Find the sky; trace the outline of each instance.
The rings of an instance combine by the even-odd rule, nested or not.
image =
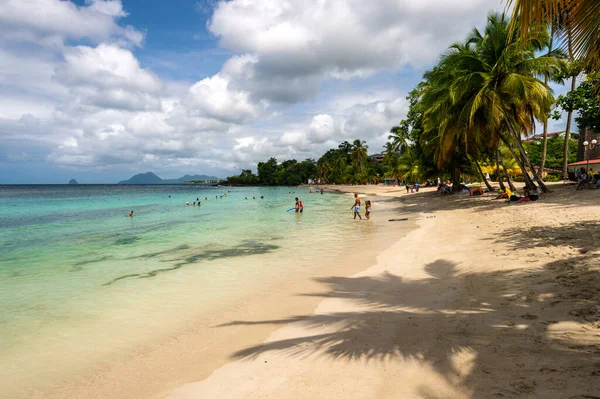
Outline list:
[[[113,183],[150,170],[163,178],[176,178],[188,174],[203,174],[227,177],[273,156],[279,160],[315,158],[345,140],[366,139],[370,153],[381,152],[390,128],[407,115],[406,95],[452,42],[462,40],[474,26],[484,26],[487,13],[506,7],[501,0],[301,0],[77,0],[0,0],[0,184],[42,184],[65,183],[73,177],[81,183]],[[564,120],[551,122],[550,131],[564,129]]]

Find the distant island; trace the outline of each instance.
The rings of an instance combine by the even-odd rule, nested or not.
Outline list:
[[[117,184],[189,184],[206,184],[219,182],[221,179],[215,176],[199,175],[186,175],[177,179],[163,179],[151,172],[147,172],[145,173],[137,174],[127,180],[121,181]]]
[[[67,183],[70,185],[77,185],[80,184],[76,181],[78,180],[72,179]]]

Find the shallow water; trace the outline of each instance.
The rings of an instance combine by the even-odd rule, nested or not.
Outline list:
[[[177,329],[189,319],[232,303],[238,298],[292,276],[301,268],[322,267],[348,249],[355,246],[377,227],[370,223],[349,223],[351,200],[346,196],[331,194],[309,194],[307,188],[226,188],[187,185],[171,186],[0,186],[0,365],[6,372],[0,379],[0,392],[9,392],[12,387],[35,383],[48,386],[99,362],[110,362],[136,350],[140,345],[160,338]],[[301,215],[285,211],[294,206],[294,196],[302,197],[306,211]],[[202,206],[190,206],[199,197]],[[126,217],[131,209],[135,217]]]

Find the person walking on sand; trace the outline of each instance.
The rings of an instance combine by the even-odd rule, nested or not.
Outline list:
[[[353,209],[354,213],[354,219],[356,219],[357,215],[362,221],[362,217],[359,212],[360,212],[360,208],[361,202],[359,196],[355,192],[354,196],[355,200],[354,204],[351,209]]]

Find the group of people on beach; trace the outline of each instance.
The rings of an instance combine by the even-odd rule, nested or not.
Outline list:
[[[577,183],[577,187],[576,190],[583,190],[584,187],[592,188],[592,182],[594,178],[596,182],[595,188],[598,189],[600,188],[600,174],[593,175],[593,171],[588,171],[583,167],[575,174],[575,179]]]
[[[361,200],[357,193],[355,193],[354,196],[354,203],[352,207],[351,206],[351,210],[353,210],[355,220],[357,217],[362,221],[362,217],[360,213],[361,209]],[[365,218],[370,221],[371,205],[371,201],[366,199],[365,204]]]

